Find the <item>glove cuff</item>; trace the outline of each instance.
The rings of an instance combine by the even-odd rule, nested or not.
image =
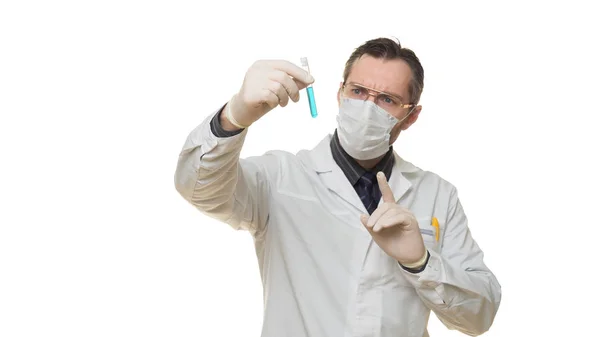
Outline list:
[[[414,263],[410,264],[401,264],[405,267],[411,269],[416,269],[423,266],[427,261],[428,257],[428,250],[426,249],[423,257],[418,261]]]
[[[241,129],[244,129],[249,127],[249,125],[243,125],[237,121],[231,112],[231,107],[230,109],[231,103],[231,101],[226,105],[225,110],[225,117],[235,126]]]

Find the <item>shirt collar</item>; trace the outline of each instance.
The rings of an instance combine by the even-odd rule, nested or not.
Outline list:
[[[351,184],[355,185],[363,174],[368,171],[362,167],[344,150],[339,142],[337,131],[336,129],[330,142],[330,146],[333,158],[337,164],[341,169]],[[389,181],[394,163],[393,147],[391,145],[389,150],[373,169],[369,170],[375,173],[381,171],[383,171]]]

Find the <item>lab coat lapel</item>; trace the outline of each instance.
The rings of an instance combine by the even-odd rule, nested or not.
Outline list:
[[[401,157],[394,153],[395,158],[395,162],[393,167],[390,179],[388,182],[393,193],[396,202],[397,204],[400,200],[408,191],[412,186],[410,182],[404,175],[404,173],[414,172],[415,167],[409,163],[404,161]],[[380,204],[384,201],[380,200]]]
[[[330,141],[332,136],[328,134],[311,152],[311,162],[314,168],[319,174],[323,182],[329,190],[335,193],[351,205],[363,213],[367,212],[357,193],[333,158],[330,147]],[[404,173],[416,172],[417,168],[411,164],[405,161],[394,152],[395,161],[389,183],[395,197],[396,203],[408,192],[411,187],[411,183],[404,175]]]
[[[337,164],[333,158],[330,147],[331,135],[327,135],[311,152],[311,161],[315,170],[319,175],[321,180],[328,189],[335,193],[345,201],[363,213],[367,212],[360,198],[351,184],[341,169]]]
[[[347,178],[344,174],[342,170],[336,165],[331,172],[327,173],[323,173],[321,176],[324,183],[330,190],[334,192],[347,202],[362,212],[367,212],[365,207],[353,186],[350,183]]]

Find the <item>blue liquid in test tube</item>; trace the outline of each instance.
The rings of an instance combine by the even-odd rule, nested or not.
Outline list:
[[[308,87],[307,86],[307,91],[310,109],[311,115],[314,118],[316,118],[318,114],[317,115],[317,110],[315,101],[313,88],[312,85]]]
[[[313,84],[309,84],[306,89],[308,97],[311,116],[315,119],[318,115],[314,95],[314,91],[312,85]],[[310,69],[308,65],[308,62],[306,57],[302,57],[301,59],[301,63],[304,70],[306,70],[310,75]]]

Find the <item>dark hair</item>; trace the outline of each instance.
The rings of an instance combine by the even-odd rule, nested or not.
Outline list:
[[[382,58],[388,60],[400,59],[408,64],[412,72],[411,84],[409,89],[410,99],[411,102],[404,102],[416,104],[419,100],[424,86],[424,70],[418,58],[412,50],[402,47],[400,42],[396,42],[388,38],[376,38],[366,42],[354,50],[347,61],[344,69],[343,78],[344,83],[346,82],[352,67],[357,60],[365,54],[377,58]]]

